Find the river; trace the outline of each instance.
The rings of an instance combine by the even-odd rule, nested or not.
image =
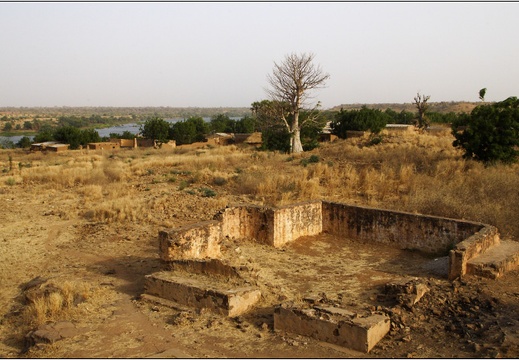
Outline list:
[[[105,128],[95,129],[101,137],[108,137],[110,133],[114,133],[121,134],[125,131],[129,131],[133,134],[138,134],[140,130],[140,124],[134,123],[129,123]],[[25,135],[19,135],[15,136],[6,137],[0,136],[0,144],[5,141],[11,141],[15,144]],[[174,118],[172,119],[166,119],[166,121],[172,123],[177,122],[183,120],[183,118]],[[203,119],[207,122],[211,121],[209,117]],[[35,136],[28,136],[32,141]],[[230,118],[233,119],[241,119],[239,118]]]

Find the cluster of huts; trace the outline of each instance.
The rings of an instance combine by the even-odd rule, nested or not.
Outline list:
[[[135,148],[148,148],[152,147],[157,148],[159,147],[157,141],[150,139],[136,137],[133,139],[110,139],[109,141],[105,142],[88,143],[85,148],[91,150],[109,150]],[[251,145],[261,145],[261,133],[259,132],[249,134],[236,134],[218,133],[208,136],[203,144],[218,145],[224,145],[244,143]],[[40,143],[35,143],[31,145],[31,151],[40,151],[61,152],[69,149],[69,144],[65,144],[57,142],[44,142]],[[161,144],[161,148],[174,148],[177,146],[175,140],[170,140],[169,142]]]

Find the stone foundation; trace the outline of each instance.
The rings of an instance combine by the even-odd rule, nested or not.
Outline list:
[[[201,276],[192,277],[177,275],[173,272],[165,271],[152,274],[145,277],[145,293],[149,295],[155,296],[175,302],[184,305],[188,305],[197,309],[207,309],[215,313],[231,317],[239,316],[252,308],[260,299],[261,295],[260,291],[250,286],[243,285],[234,287],[209,277],[205,278]]]
[[[281,247],[304,236],[311,236],[326,232],[339,237],[367,242],[384,243],[403,249],[415,250],[440,256],[449,253],[449,279],[454,279],[467,274],[467,262],[480,255],[492,246],[499,244],[499,234],[497,228],[481,223],[430,216],[322,201],[312,201],[276,208],[243,205],[229,207],[216,214],[213,221],[208,221],[159,233],[160,256],[163,261],[194,259],[221,258],[220,245],[224,239],[251,239],[258,242],[276,247]]]
[[[277,307],[274,314],[274,330],[281,331],[311,337],[318,340],[323,341],[345,347],[362,352],[367,353],[390,331],[390,319],[385,315],[378,314],[362,317],[357,314],[341,308],[330,306],[296,307],[287,305]]]
[[[145,283],[145,296],[152,299],[165,299],[172,304],[207,309],[226,316],[238,316],[253,309],[261,298],[258,281],[257,269],[242,262],[235,263],[230,259],[222,260],[221,245],[227,240],[247,239],[277,248],[282,247],[300,238],[327,233],[336,237],[370,244],[375,243],[386,244],[401,249],[417,250],[424,253],[442,256],[449,254],[448,277],[452,280],[467,274],[490,274],[497,278],[504,270],[519,266],[519,244],[512,244],[504,250],[496,248],[500,243],[498,230],[494,227],[476,222],[466,221],[322,201],[313,201],[275,208],[241,205],[229,207],[219,212],[212,220],[159,233],[159,244],[160,258],[166,262],[167,270],[146,276]],[[386,315],[376,314],[362,316],[327,303],[306,300],[302,305],[285,304],[276,307],[274,315],[274,330],[297,334],[367,353],[390,331],[390,320]],[[411,309],[429,289],[423,283],[407,282],[387,284],[386,297],[392,297],[400,304]],[[494,255],[510,248],[517,252],[501,260]],[[485,252],[494,262],[481,258]],[[236,257],[240,253],[236,247]]]

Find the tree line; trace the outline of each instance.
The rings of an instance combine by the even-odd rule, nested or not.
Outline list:
[[[464,150],[464,157],[490,164],[497,162],[511,163],[517,161],[519,145],[519,100],[514,96],[503,101],[490,104],[482,104],[473,109],[471,113],[453,113],[441,114],[426,111],[421,115],[428,120],[422,120],[423,124],[438,123],[451,124],[452,133],[455,138],[453,145]],[[202,117],[192,116],[181,121],[169,122],[156,115],[150,117],[142,124],[140,136],[155,140],[160,144],[174,139],[178,145],[189,144],[206,140],[207,135],[218,133],[251,133],[257,131],[262,133],[262,150],[290,152],[292,135],[278,117],[278,109],[284,105],[271,100],[263,100],[251,104],[251,113],[238,120],[232,119],[225,114],[217,114],[207,122]],[[316,109],[300,111],[299,117],[303,124],[300,131],[303,150],[307,151],[319,146],[319,137],[326,124],[330,124],[331,132],[341,138],[347,138],[349,130],[366,131],[377,134],[390,123],[399,124],[412,124],[419,126],[418,114],[407,111],[396,112],[390,109],[383,111],[364,106],[359,110],[321,111]],[[60,126],[54,127],[48,124],[43,124],[32,141],[27,137],[23,137],[16,145],[20,147],[28,147],[34,142],[57,141],[70,144],[72,150],[93,142],[106,141],[110,138],[126,138],[131,139],[136,136],[127,130],[122,134],[113,133],[108,137],[102,139],[94,129],[79,129],[78,117],[63,117],[60,122]]]

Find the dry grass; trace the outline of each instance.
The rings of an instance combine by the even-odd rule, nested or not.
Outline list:
[[[96,291],[89,283],[74,281],[65,281],[63,282],[49,282],[32,297],[28,304],[24,309],[21,318],[24,325],[30,327],[36,327],[51,321],[64,320],[68,320],[81,315],[81,310],[77,305],[89,300],[91,297],[96,296]]]
[[[1,174],[0,192],[7,193],[21,186],[40,186],[44,191],[68,189],[76,193],[81,203],[79,213],[89,220],[103,222],[146,221],[164,223],[188,208],[182,202],[200,201],[204,204],[225,204],[239,199],[253,203],[275,206],[293,202],[319,198],[485,222],[498,226],[504,234],[519,238],[519,225],[515,221],[519,216],[516,205],[519,201],[519,165],[487,167],[472,161],[463,160],[459,151],[452,147],[453,137],[445,130],[433,134],[410,131],[400,132],[385,132],[381,144],[369,146],[367,138],[340,140],[299,156],[243,149],[235,146],[175,149],[171,150],[125,150],[103,155],[82,151],[53,155],[14,153],[12,162],[32,165]],[[204,193],[199,189],[209,189],[217,193],[215,197],[200,199]],[[0,167],[6,170],[8,155],[0,154]],[[310,155],[317,155],[318,162],[308,162]]]

